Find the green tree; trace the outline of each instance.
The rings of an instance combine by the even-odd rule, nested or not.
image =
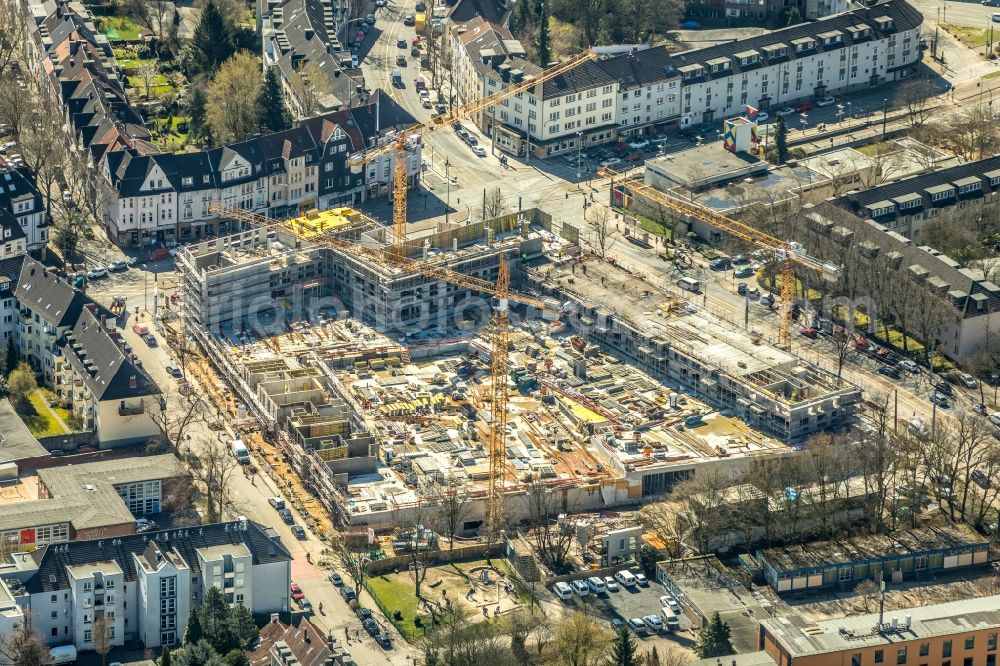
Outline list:
[[[202,73],[210,76],[214,74],[217,69],[234,54],[236,50],[233,33],[233,28],[212,0],[209,0],[203,10],[191,42],[192,50],[191,54],[190,65],[194,70],[192,74]]]
[[[640,663],[640,659],[637,655],[637,645],[627,625],[623,624],[619,628],[616,636],[614,640],[608,662],[608,666],[638,666]]]
[[[262,131],[277,132],[291,127],[291,117],[284,103],[281,87],[274,67],[268,67],[265,72],[257,101],[258,124]]]
[[[237,644],[237,649],[247,649],[258,637],[259,631],[252,613],[249,608],[241,604],[237,604],[230,607],[228,621],[230,633]]]
[[[204,90],[201,85],[195,85],[192,90],[186,105],[186,112],[190,116],[188,136],[193,142],[206,141],[212,142],[207,130],[206,119],[207,110],[206,112],[207,98]]]
[[[230,618],[230,609],[221,591],[215,587],[211,587],[205,595],[202,605],[198,609],[205,638],[218,654],[225,654],[238,646],[231,629]]]
[[[169,646],[164,646],[163,651],[159,660],[159,666],[171,666],[171,655],[170,651]]]
[[[546,67],[549,63],[550,59],[548,14],[544,4],[542,2],[538,30],[537,45],[538,62],[542,67]]]
[[[34,372],[27,363],[21,362],[8,378],[8,390],[11,401],[16,409],[24,409],[28,402],[28,397],[33,391],[37,389],[37,384]]]
[[[248,51],[236,54],[219,68],[208,87],[206,108],[208,125],[211,129],[213,137],[219,142],[242,141],[258,131],[257,100],[260,88],[260,61]]]
[[[7,338],[6,350],[4,360],[4,365],[5,373],[9,375],[17,367],[19,358],[18,350],[13,335]]]
[[[788,130],[783,116],[779,115],[776,119],[774,140],[775,144],[775,153],[777,164],[784,164],[788,158],[788,147],[787,140]]]
[[[183,639],[183,644],[194,644],[205,638],[200,619],[200,611],[199,607],[195,606],[191,610]]]
[[[661,666],[661,660],[656,646],[654,645],[651,650],[646,656],[646,666]]]
[[[701,659],[731,655],[734,651],[731,641],[731,632],[727,622],[722,621],[719,613],[715,612],[710,620],[702,629],[695,647],[695,652]]]
[[[173,666],[226,666],[226,664],[207,640],[203,639],[191,644],[186,644],[171,655],[171,662]]]
[[[251,666],[249,658],[243,650],[237,649],[233,649],[222,658],[222,660],[226,666]]]

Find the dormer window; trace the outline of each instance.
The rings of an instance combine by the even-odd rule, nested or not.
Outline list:
[[[182,185],[185,186],[191,186],[193,183],[193,178],[191,177],[183,177],[182,180]]]

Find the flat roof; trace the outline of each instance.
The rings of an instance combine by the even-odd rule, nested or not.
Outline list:
[[[879,617],[878,612],[815,622],[800,615],[763,619],[761,628],[769,634],[793,657],[830,653],[928,638],[961,634],[979,630],[1000,628],[1000,594],[933,605],[886,611],[883,622],[891,623],[894,616],[901,627],[897,630],[887,629],[880,632],[875,630]],[[910,627],[905,627],[907,614],[911,618]]]
[[[14,410],[8,399],[4,398],[0,402],[0,463],[15,462],[25,459],[43,457],[50,455],[48,451],[40,444]]]
[[[986,545],[988,541],[969,528],[955,525],[900,531],[886,535],[864,535],[836,541],[819,541],[793,546],[762,549],[759,553],[777,572],[819,568],[856,561],[878,559],[887,556],[918,553],[959,546]]]
[[[696,187],[703,183],[711,183],[729,177],[735,178],[759,171],[767,171],[768,165],[763,160],[745,153],[733,153],[724,149],[720,141],[710,140],[705,145],[694,147],[666,156],[646,161],[646,168],[675,182]],[[704,137],[708,140],[716,137]]]

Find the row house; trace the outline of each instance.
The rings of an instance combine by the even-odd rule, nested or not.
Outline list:
[[[136,640],[147,648],[176,645],[182,640],[192,607],[198,605],[212,586],[218,589],[230,605],[244,605],[257,615],[290,610],[289,595],[291,554],[272,531],[242,517],[239,521],[134,535],[49,545],[12,573],[8,585],[22,584],[33,627],[50,645],[73,645],[79,650],[95,650],[95,621],[102,617],[110,622],[109,644],[117,647]],[[34,561],[36,570],[26,569]]]
[[[498,105],[477,122],[482,129],[495,137],[499,148],[514,154],[544,157],[568,152],[587,145],[654,131],[657,125],[672,123],[684,129],[738,115],[748,106],[764,109],[775,109],[834,94],[874,88],[913,75],[920,60],[921,14],[904,0],[886,0],[869,8],[851,11],[734,42],[672,54],[662,47],[634,51],[589,62]],[[503,30],[474,21],[453,29],[451,41],[458,94],[464,103],[539,74],[542,70],[510,49]]]
[[[404,110],[378,91],[366,105],[305,120],[290,129],[203,152],[144,155],[132,148],[110,153],[103,162],[104,176],[113,190],[106,209],[104,224],[111,239],[121,246],[146,246],[156,243],[171,245],[231,232],[229,220],[221,219],[211,210],[213,202],[246,209],[277,218],[291,217],[308,210],[356,204],[389,193],[394,154],[374,161],[355,171],[348,165],[348,156],[368,146],[390,141],[414,121]],[[415,186],[420,172],[420,144],[416,142],[406,156],[409,183]]]
[[[703,21],[710,26],[736,26],[781,23],[786,24],[793,14],[802,19],[812,21],[828,16],[848,11],[853,3],[849,0],[685,0],[685,16],[696,21]]]
[[[36,185],[34,174],[26,167],[14,168],[0,160],[0,244],[0,257],[5,258],[26,252],[35,257],[43,257],[49,236],[50,225],[45,213],[41,195]]]

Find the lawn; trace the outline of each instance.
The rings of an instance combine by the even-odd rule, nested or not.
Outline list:
[[[67,410],[61,407],[50,408],[48,405],[53,396],[50,392],[44,389],[36,389],[29,397],[29,405],[21,415],[32,434],[37,438],[62,435],[69,433],[52,416],[51,412],[55,412],[63,421],[68,423],[70,416]]]
[[[984,46],[987,42],[988,34],[986,28],[976,28],[951,24],[941,24],[941,28],[958,39],[966,46],[970,48],[975,48]]]
[[[981,77],[983,79],[989,79],[993,78],[1000,77],[1000,70],[995,70],[997,71],[993,71],[986,74]]]
[[[157,98],[170,92],[175,89],[172,83],[164,74],[157,74],[150,80],[150,93],[152,98]],[[138,94],[146,95],[145,83],[142,77],[138,75],[127,77],[127,81],[129,86],[135,89]]]
[[[134,21],[126,17],[109,16],[101,18],[99,28],[106,37],[111,41],[136,41],[138,40],[141,29]]]
[[[386,616],[392,622],[407,641],[411,643],[423,635],[423,629],[415,625],[415,618],[420,617],[422,622],[426,621],[428,616],[418,612],[417,600],[414,594],[414,584],[402,575],[392,575],[390,576],[380,576],[367,579],[366,587]],[[401,615],[401,619],[397,620],[393,614],[398,611]]]
[[[867,156],[871,157],[875,157],[879,155],[882,155],[891,150],[897,150],[896,146],[891,142],[880,142],[873,144],[864,146],[857,148],[858,151]]]

